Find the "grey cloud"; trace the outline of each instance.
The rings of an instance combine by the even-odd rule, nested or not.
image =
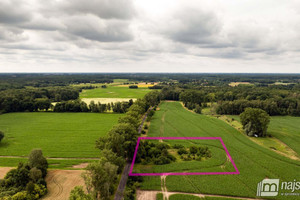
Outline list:
[[[0,27],[0,40],[7,42],[15,42],[24,40],[29,39],[24,35],[23,34],[23,30],[17,28],[11,27]]]
[[[22,2],[18,0],[1,0],[0,3],[0,23],[11,24],[19,23],[29,21],[31,18],[31,14],[29,11],[29,6]]]
[[[185,9],[180,12],[174,15],[169,23],[168,30],[166,32],[169,38],[173,39],[172,40],[190,44],[200,44],[198,43],[208,44],[213,42],[213,37],[219,33],[222,27],[221,23],[215,14],[211,12],[205,12],[200,10],[192,9]]]
[[[38,14],[31,19],[31,20],[24,23],[19,24],[19,26],[20,28],[36,30],[44,30],[49,31],[62,30],[66,28],[62,21],[61,21],[57,18],[46,18],[39,14]]]
[[[233,46],[240,49],[241,51],[249,53],[257,53],[276,54],[282,52],[280,51],[282,41],[280,41],[280,35],[275,31],[271,31],[268,26],[263,26],[254,21],[243,21],[245,22],[236,23],[233,29],[228,31],[227,35]]]
[[[90,15],[86,16],[77,16],[70,19],[66,22],[67,32],[80,37],[91,40],[102,42],[118,42],[129,41],[133,39],[133,37],[128,26],[130,25],[126,22],[117,20],[103,20],[95,16]]]
[[[82,0],[70,0],[63,2],[63,3],[60,7],[62,8],[63,12],[67,12],[73,14],[93,14],[99,16],[100,18],[107,19],[129,19],[133,17],[135,13],[135,10],[132,1],[126,0],[88,0],[90,1]]]

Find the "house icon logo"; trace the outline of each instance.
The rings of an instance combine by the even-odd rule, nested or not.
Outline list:
[[[278,195],[279,187],[279,179],[265,179],[258,183],[257,188],[257,196],[276,196]]]

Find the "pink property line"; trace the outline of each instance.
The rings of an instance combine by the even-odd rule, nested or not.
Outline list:
[[[153,176],[172,175],[225,175],[236,174],[240,174],[240,173],[235,164],[226,147],[221,137],[139,137],[137,141],[137,143],[134,154],[130,169],[129,176]],[[220,140],[221,143],[228,157],[236,171],[234,172],[175,172],[157,173],[132,173],[134,164],[136,159],[137,151],[139,146],[140,140],[162,140],[160,139],[165,140]]]

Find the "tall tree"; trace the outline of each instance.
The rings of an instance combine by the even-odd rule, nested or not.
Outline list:
[[[243,126],[243,128],[245,132],[248,136],[265,137],[267,133],[267,131],[268,125],[270,121],[270,117],[264,110],[256,108],[246,108],[244,112],[240,115],[241,122]]]
[[[43,178],[44,177],[45,177],[47,173],[48,163],[45,157],[44,157],[41,149],[36,149],[32,150],[29,156],[28,163],[31,168],[37,167],[36,168],[41,170]]]
[[[114,185],[116,181],[117,177],[117,171],[118,167],[115,165],[109,162],[104,159],[101,159],[101,160],[97,162],[91,163],[87,166],[86,171],[82,175],[85,181],[85,183],[87,187],[88,192],[92,195],[94,199],[98,199],[109,200],[114,190]]]

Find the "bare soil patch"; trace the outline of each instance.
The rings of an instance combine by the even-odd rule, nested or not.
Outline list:
[[[228,86],[234,87],[240,85],[254,85],[249,82],[232,82],[228,84],[230,85]]]
[[[65,200],[69,198],[70,191],[76,186],[84,186],[84,181],[82,177],[81,176],[81,172],[82,174],[83,170],[49,170],[46,179],[48,190],[48,194],[43,198],[41,199],[46,200]]]
[[[137,200],[156,200],[156,196],[158,192],[159,194],[159,191],[145,191],[137,190]]]
[[[81,169],[83,169],[87,167],[89,163],[80,163],[82,164],[74,165],[73,164],[72,168]]]
[[[0,167],[0,179],[3,179],[7,173],[9,171],[14,168],[12,167]]]

